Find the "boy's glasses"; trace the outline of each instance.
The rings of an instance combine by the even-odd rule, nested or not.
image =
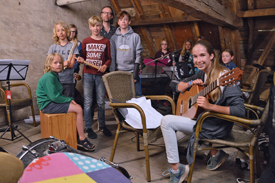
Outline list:
[[[71,31],[71,33],[76,33],[76,31]]]
[[[112,15],[112,13],[110,12],[100,12],[104,14]]]

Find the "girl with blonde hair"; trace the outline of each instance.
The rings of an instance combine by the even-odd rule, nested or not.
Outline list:
[[[72,49],[74,44],[70,42],[71,38],[70,37],[70,30],[67,24],[63,22],[59,22],[57,23],[56,23],[53,29],[53,36],[54,44],[50,46],[47,56],[48,55],[52,53],[59,53],[62,57],[64,61],[64,67],[65,69],[61,72],[59,72],[59,78],[61,83],[63,87],[63,92],[62,92],[65,96],[74,97],[74,72],[73,68],[75,61],[76,55],[78,55],[79,54],[77,46],[73,49]]]

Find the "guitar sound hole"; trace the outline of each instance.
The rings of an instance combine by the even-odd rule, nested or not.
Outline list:
[[[192,108],[191,107],[191,99],[189,99],[188,104],[188,109]]]

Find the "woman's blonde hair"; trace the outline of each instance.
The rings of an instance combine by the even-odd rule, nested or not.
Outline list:
[[[167,44],[167,50],[171,49],[170,48],[170,47],[166,38],[165,38],[161,40],[160,43],[160,50],[161,52],[162,48],[161,46],[163,41],[165,41]]]
[[[182,56],[184,56],[186,52],[186,47],[185,49],[186,42],[190,42],[191,46],[190,51],[191,52],[193,47],[193,43],[191,39],[186,39],[183,45],[182,50],[180,54]]]
[[[64,63],[63,63],[64,61],[62,57],[59,53],[53,53],[49,54],[46,58],[46,60],[44,66],[44,73],[46,73],[51,71],[51,64],[55,56],[58,56],[60,59],[62,64],[62,68],[64,67]]]
[[[54,44],[59,44],[59,39],[56,33],[56,26],[59,25],[65,30],[66,34],[66,36],[69,42],[71,40],[70,35],[71,33],[68,25],[64,22],[59,22],[55,24],[53,30],[53,35],[52,39],[54,40]]]
[[[211,43],[205,40],[201,40],[195,43],[194,47],[197,45],[201,45],[205,47],[209,55],[213,54],[214,56],[212,60],[211,60],[212,62],[211,67],[208,73],[206,73],[207,75],[206,85],[208,85],[214,81],[219,78],[220,74],[226,70],[226,68],[219,63],[219,56],[215,49],[213,47]],[[217,101],[217,100],[220,96],[221,92],[220,87],[218,87],[209,94],[209,96],[212,101],[213,102]]]

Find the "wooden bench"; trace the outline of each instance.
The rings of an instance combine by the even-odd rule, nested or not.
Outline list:
[[[73,148],[77,148],[77,139],[76,118],[76,114],[74,113],[68,113],[50,114],[46,114],[40,111],[41,134],[41,138],[49,138],[47,137],[53,136],[58,139],[63,140],[65,140],[68,145]]]

